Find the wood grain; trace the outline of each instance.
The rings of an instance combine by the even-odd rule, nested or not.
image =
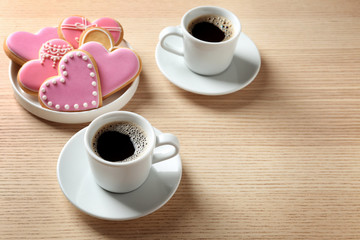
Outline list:
[[[3,51],[0,56],[0,239],[254,239],[360,239],[360,48],[360,2],[355,0],[311,1],[260,0],[188,1],[60,1],[0,1],[0,39],[16,31],[34,32],[45,26],[57,26],[62,19],[72,14],[84,15],[93,20],[103,16],[115,17],[125,29],[125,37],[142,58],[143,66],[139,88],[133,99],[123,109],[141,114],[162,131],[176,134],[180,138],[183,175],[179,189],[168,203],[157,211],[143,218],[122,222],[98,220],[79,211],[65,198],[57,182],[56,169],[58,155],[69,138],[88,124],[66,125],[46,121],[32,115],[22,108],[14,98],[8,75],[9,60]],[[166,80],[157,67],[154,55],[159,33],[165,26],[178,25],[183,14],[190,8],[204,4],[221,6],[232,10],[241,20],[244,32],[255,42],[261,52],[262,66],[259,74],[251,85],[236,93],[216,97],[202,96],[183,91]]]

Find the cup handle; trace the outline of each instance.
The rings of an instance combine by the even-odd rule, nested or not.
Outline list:
[[[169,45],[165,40],[167,37],[171,35],[176,36],[183,38],[182,30],[181,30],[180,26],[171,26],[164,28],[160,33],[159,38],[160,44],[162,48],[172,53],[176,54],[180,56],[184,56],[183,50],[181,50],[172,46]]]
[[[175,135],[168,133],[161,133],[163,134],[156,135],[156,146],[154,147],[161,147],[159,146],[170,145],[174,148],[167,151],[162,152],[158,152],[154,153],[152,162],[153,164],[159,162],[169,159],[175,156],[179,153],[179,144],[180,146],[178,139]]]

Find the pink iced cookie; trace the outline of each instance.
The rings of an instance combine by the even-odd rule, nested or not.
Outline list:
[[[54,39],[48,41],[41,46],[40,52],[38,57],[39,59],[29,61],[24,64],[20,69],[18,73],[17,79],[20,87],[26,92],[30,94],[37,94],[41,84],[48,78],[54,76],[58,75],[58,64],[60,60],[65,54],[74,49],[67,42],[61,39]]]
[[[90,53],[94,58],[97,63],[98,68],[100,77],[101,84],[102,96],[105,98],[109,96],[132,82],[140,73],[142,67],[140,58],[135,52],[130,49],[126,48],[119,48],[114,50],[110,52],[101,44],[97,42],[87,42],[79,48]]]
[[[84,17],[78,16],[72,16],[63,20],[60,25],[58,29],[58,33],[60,37],[66,40],[71,43],[74,48],[79,48],[79,38],[83,31],[90,27],[100,27],[105,29],[110,32],[114,40],[115,44],[119,44],[122,40],[124,32],[122,27],[120,23],[114,19],[105,17],[97,19],[93,23]]]
[[[57,28],[53,27],[48,27],[41,29],[38,33],[34,34],[27,32],[21,31],[13,33],[8,36],[4,44],[4,50],[8,57],[18,64],[21,65],[28,61],[33,59],[37,59],[39,55],[39,49],[41,48],[42,44],[51,39],[59,38],[57,31]]]
[[[97,108],[102,105],[102,99],[100,83],[96,62],[89,53],[81,50],[75,50],[68,53],[60,60],[58,69],[59,71],[59,75],[48,79],[41,85],[38,96],[40,104],[45,107],[57,111],[83,111]]]

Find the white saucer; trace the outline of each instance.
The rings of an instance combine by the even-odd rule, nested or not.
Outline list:
[[[156,61],[160,70],[168,80],[178,87],[190,92],[205,95],[223,95],[235,92],[245,87],[253,81],[259,72],[261,64],[261,59],[260,54],[255,44],[248,36],[241,32],[238,42],[234,57],[232,62],[228,69],[222,73],[214,76],[205,76],[196,74],[186,67],[183,57],[176,55],[165,50],[158,43],[156,49]],[[169,36],[166,40],[170,45],[177,45],[181,46],[182,42],[181,38],[173,36]]]
[[[138,218],[149,214],[155,211],[161,207],[171,198],[178,188],[182,174],[181,157],[178,155],[170,159],[153,165],[149,176],[143,185],[131,192],[122,194],[117,194],[106,191],[97,185],[91,173],[88,163],[86,152],[83,143],[83,139],[86,127],[77,133],[66,143],[61,152],[58,160],[57,171],[58,181],[63,192],[70,202],[80,210],[90,215],[101,219],[112,220],[128,220]],[[167,146],[163,146],[159,151],[163,150]],[[161,133],[156,128],[156,132]]]
[[[37,96],[33,96],[28,94],[24,92],[18,84],[17,79],[17,74],[19,70],[20,66],[11,61],[10,60],[9,73],[10,81],[16,98],[20,105],[33,114],[39,117],[50,121],[62,123],[74,124],[90,122],[97,117],[105,113],[112,111],[118,110],[125,106],[131,99],[135,93],[137,89],[139,82],[139,77],[136,78],[132,84],[128,87],[115,93],[103,101],[103,106],[97,109],[87,111],[79,112],[61,112],[55,111],[42,107],[38,101]],[[119,45],[122,46],[132,48],[125,40]]]

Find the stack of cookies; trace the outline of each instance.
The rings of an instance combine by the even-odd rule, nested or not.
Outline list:
[[[102,101],[134,81],[141,72],[141,59],[132,49],[119,47],[124,35],[124,30],[119,22],[111,18],[102,17],[92,22],[82,16],[72,16],[63,20],[58,27],[45,27],[35,34],[24,32],[15,32],[8,36],[4,43],[4,50],[10,59],[21,66],[17,76],[18,84],[26,94],[37,95],[41,106],[56,111],[64,111],[69,112],[84,111],[98,108],[102,106]]]

